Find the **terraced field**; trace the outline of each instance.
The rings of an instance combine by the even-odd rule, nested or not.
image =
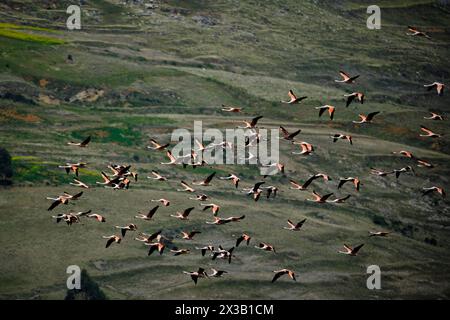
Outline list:
[[[450,7],[443,1],[378,1],[382,14],[382,30],[368,30],[366,25],[368,1],[155,1],[141,1],[89,0],[82,7],[82,30],[69,31],[65,28],[67,1],[5,0],[0,5],[0,146],[10,152],[13,172],[12,186],[0,187],[0,299],[63,299],[66,294],[67,266],[75,264],[86,270],[109,299],[408,299],[417,298],[448,299],[450,295],[450,202],[435,195],[422,197],[421,188],[437,184],[449,189],[449,134],[435,140],[419,138],[421,124],[441,133],[449,132],[449,121],[425,121],[430,111],[448,114],[449,98],[424,89],[422,85],[436,81],[449,82]],[[175,128],[193,129],[194,121],[203,121],[203,128],[234,128],[239,122],[261,114],[260,127],[302,129],[299,138],[316,146],[311,157],[293,156],[294,145],[280,140],[281,160],[287,172],[265,178],[266,184],[280,188],[278,197],[255,202],[240,191],[263,179],[257,166],[214,165],[194,169],[159,165],[166,160],[165,154],[147,149],[150,137],[166,142]],[[175,191],[181,180],[199,180],[215,170],[221,176],[233,171],[243,179],[237,191],[230,182],[214,179],[211,187],[198,187],[222,207],[219,216],[247,215],[241,222],[215,226],[204,223],[214,218],[186,193]],[[170,252],[147,257],[147,248],[127,234],[121,244],[105,249],[103,236],[118,232],[113,226],[136,222],[141,232],[163,231],[179,247],[191,248],[191,254],[174,257]],[[84,160],[89,166],[80,170],[80,179],[92,186],[79,201],[48,212],[49,196],[80,191],[69,184],[73,178],[57,165]],[[132,182],[129,190],[110,190],[95,184],[109,163],[130,164],[139,174],[138,182]],[[238,246],[231,264],[202,256],[194,247],[210,244],[232,247],[242,231],[253,235],[249,246]],[[106,224],[86,219],[71,226],[55,223],[52,214],[91,209],[106,216]],[[196,287],[182,271],[194,271],[200,266],[228,270],[224,278],[200,279]],[[289,179],[303,181],[316,172],[327,172],[334,180],[327,182],[315,181],[309,191],[289,190]],[[173,201],[169,207],[160,207],[153,221],[138,221],[133,216],[153,205],[149,200],[164,197]],[[318,204],[310,202],[312,188],[322,194],[332,192],[338,196],[353,195],[343,204]],[[396,169],[412,164],[417,173],[383,178],[370,175],[370,168]],[[379,264],[382,274],[382,290],[367,290],[367,266]],[[287,267],[297,271],[297,283],[283,278],[272,285],[273,270]],[[348,186],[337,190],[338,177],[358,176],[363,184],[359,193]],[[435,164],[433,168],[418,168],[414,161],[391,152],[406,150]],[[335,83],[340,68],[361,76],[353,86]],[[359,90],[366,92],[366,102],[345,107],[344,94]],[[358,256],[350,257],[338,254],[343,244],[366,243]],[[315,107],[327,104],[337,106],[334,121],[319,117]],[[298,105],[281,104],[290,89],[309,97]],[[362,127],[352,123],[359,115],[381,110],[373,123]],[[429,32],[431,39],[406,36],[407,25],[419,26]],[[169,215],[195,205],[190,221],[178,221]],[[300,232],[283,230],[287,219],[297,221],[308,218]],[[70,140],[80,140],[91,134],[92,141],[88,148],[75,148],[65,144]],[[339,132],[353,135],[353,146],[344,141],[332,142],[330,135]],[[202,231],[189,243],[176,237],[185,229]],[[241,106],[245,111],[238,115],[221,112],[221,104]],[[274,245],[278,253],[262,252],[254,247],[260,240]],[[169,177],[169,182],[157,182],[146,178],[153,169]],[[390,230],[388,238],[368,237],[369,231]]]

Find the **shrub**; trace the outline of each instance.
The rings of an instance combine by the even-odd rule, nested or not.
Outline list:
[[[0,147],[0,185],[10,185],[12,182],[13,171],[12,166],[11,157],[9,153],[6,149]]]

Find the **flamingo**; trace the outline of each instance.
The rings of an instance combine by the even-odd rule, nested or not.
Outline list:
[[[183,185],[183,189],[177,189],[177,191],[182,191],[191,192],[191,193],[195,192],[195,189],[194,189],[187,184],[186,182],[182,181],[181,182],[182,187]]]
[[[273,271],[275,274],[271,282],[273,283],[282,276],[287,274],[292,280],[296,281],[295,273],[292,270],[288,269],[280,269],[282,270],[277,270]]]
[[[277,187],[273,186],[269,186],[265,187],[262,187],[262,189],[266,189],[267,191],[267,198],[268,200],[273,193],[273,198],[275,198],[279,190]]]
[[[67,143],[69,145],[81,147],[87,147],[89,143],[91,140],[91,136],[89,136],[86,138],[81,142],[75,142],[71,141]]]
[[[47,197],[48,200],[53,200],[53,202],[47,210],[50,211],[52,210],[60,204],[68,204],[69,202],[69,200],[77,200],[82,196],[83,192],[78,193],[74,195],[71,195],[66,192],[64,192],[64,194],[59,196],[56,198]]]
[[[411,26],[408,26],[408,29],[409,33],[406,33],[407,35],[412,36],[422,36],[427,38],[430,39],[430,38],[426,33],[419,30],[415,27]]]
[[[188,217],[191,212],[194,208],[195,207],[191,207],[186,209],[182,212],[176,212],[176,214],[174,215],[169,215],[172,217],[179,218],[177,219],[184,220],[188,220]]]
[[[359,114],[359,116],[361,120],[359,121],[352,121],[353,123],[358,124],[371,123],[373,119],[376,115],[380,113],[379,111],[375,112],[370,113],[366,116],[362,114]]]
[[[441,187],[435,186],[431,186],[433,187],[425,187],[421,190],[423,190],[423,196],[427,195],[433,192],[435,192],[441,195],[443,199],[444,197],[445,199],[446,195],[445,190]]]
[[[394,173],[393,169],[392,171],[385,171],[378,169],[374,168],[370,168],[370,172],[372,175],[376,175],[379,176],[384,177],[390,174],[393,174]]]
[[[359,92],[355,92],[350,94],[344,95],[344,97],[347,97],[346,103],[346,107],[347,107],[351,104],[354,99],[358,99],[358,100],[362,105],[364,102],[365,95],[363,93]]]
[[[158,241],[159,242],[151,243],[143,243],[147,246],[149,246],[148,256],[150,256],[153,252],[157,250],[161,256],[163,253],[165,248],[165,244]]]
[[[153,200],[150,201],[153,202],[159,202],[163,204],[164,206],[168,206],[170,205],[170,201],[166,199],[162,198],[161,199]]]
[[[322,178],[326,181],[330,181],[332,180],[330,176],[326,174],[322,173],[318,173],[314,175],[313,174],[314,179]]]
[[[391,233],[389,232],[381,231],[377,231],[375,232],[369,231],[369,237],[386,237]]]
[[[166,165],[178,164],[180,161],[180,159],[175,158],[172,154],[170,150],[169,149],[166,153],[167,157],[169,158],[169,162],[161,162],[161,164]]]
[[[223,219],[216,216],[215,218],[214,216],[214,221],[210,222],[211,221],[206,221],[206,224],[217,225],[222,225],[228,223],[232,222],[230,221],[232,220]]]
[[[207,178],[202,181],[199,181],[195,182],[195,180],[192,184],[194,185],[205,186],[210,186],[210,183],[214,176],[215,176],[216,172],[214,172],[207,177]]]
[[[245,217],[245,215],[244,215],[237,217],[232,217],[234,216],[225,219],[226,221],[235,222],[239,222],[239,221],[244,219]]]
[[[295,181],[291,179],[290,182],[290,184],[293,186],[289,188],[291,189],[296,190],[307,190],[308,187],[315,178],[316,177],[312,176],[310,178],[301,185]]]
[[[313,190],[312,194],[313,192],[314,199],[308,199],[306,200],[318,203],[326,203],[328,198],[334,194],[332,193],[330,193],[322,196],[319,194],[314,190]]]
[[[341,74],[342,80],[335,80],[335,82],[342,83],[353,84],[355,81],[360,75],[358,75],[351,77],[350,75],[343,71],[339,71],[340,76]]]
[[[238,239],[237,237],[236,244],[235,246],[238,247],[241,242],[246,241],[247,246],[248,246],[251,239],[251,236],[247,235],[249,234],[243,233]]]
[[[193,238],[196,234],[200,234],[202,232],[198,231],[192,231],[188,233],[183,231],[181,232],[182,234],[182,238],[186,240],[192,240]]]
[[[352,196],[350,195],[348,195],[344,197],[338,198],[331,200],[330,200],[326,202],[335,203],[343,203]]]
[[[418,162],[417,166],[422,167],[433,168],[434,166],[433,164],[425,160],[421,159],[417,159],[417,164]]]
[[[292,90],[289,90],[288,95],[290,99],[289,101],[281,101],[282,103],[291,104],[295,104],[299,103],[303,100],[307,98],[307,96],[297,97]]]
[[[169,251],[175,254],[173,255],[176,256],[185,254],[189,254],[190,252],[190,250],[188,249],[179,249],[176,247],[174,247],[174,248]]]
[[[112,236],[103,236],[104,239],[108,239],[106,243],[106,244],[105,248],[108,248],[111,244],[115,242],[115,243],[120,244],[120,243],[122,239],[120,236],[114,235],[110,235]]]
[[[135,224],[131,223],[127,225],[122,227],[123,226],[115,226],[115,228],[120,229],[123,239],[125,236],[127,231],[135,231],[137,230],[137,226]]]
[[[208,277],[208,276],[203,268],[199,268],[198,271],[194,272],[191,272],[183,271],[183,273],[189,275],[194,282],[196,286],[198,279],[199,278]]]
[[[290,227],[283,227],[284,229],[294,231],[299,231],[303,225],[306,221],[307,220],[306,218],[295,224],[290,220],[288,218],[287,222],[289,226]]]
[[[408,158],[415,159],[417,158],[412,154],[413,153],[405,150],[402,150],[398,152],[391,152],[394,154],[399,154],[404,156]]]
[[[211,268],[212,274],[208,275],[211,277],[220,277],[224,274],[228,272],[227,271],[214,269],[215,268]]]
[[[334,140],[332,141],[335,142],[339,139],[341,139],[348,140],[351,145],[353,144],[352,140],[352,136],[351,135],[347,135],[341,134],[337,133],[339,134],[335,134],[332,136],[330,137]]]
[[[150,143],[154,146],[147,146],[148,150],[149,149],[160,151],[161,151],[167,148],[170,144],[168,143],[163,145],[159,144],[156,140],[152,139],[150,139]]]
[[[105,173],[102,170],[101,175],[103,179],[103,182],[98,182],[97,180],[96,184],[104,185],[105,187],[108,186],[113,186],[118,183],[119,183],[120,177],[116,177],[112,179]]]
[[[255,246],[255,248],[260,249],[266,251],[271,251],[275,253],[276,253],[276,251],[273,245],[267,243],[261,242],[260,242],[258,246]]]
[[[52,218],[56,219],[57,224],[58,223],[62,220],[63,220],[70,226],[74,223],[78,223],[80,222],[79,218],[76,214],[70,213],[66,214],[59,214],[56,216],[52,216]]]
[[[395,169],[393,170],[395,173],[397,179],[398,179],[401,173],[412,172],[415,174],[415,173],[414,169],[410,166],[405,167],[400,169]]]
[[[300,145],[301,149],[303,149],[299,152],[290,152],[293,154],[300,155],[304,155],[306,156],[311,155],[314,150],[314,149],[313,145],[305,142],[296,142],[293,144]]]
[[[158,210],[159,206],[160,205],[158,205],[150,209],[148,213],[144,214],[140,212],[137,213],[139,214],[134,217],[136,218],[146,220],[152,220],[153,217],[157,210]]]
[[[357,256],[357,254],[359,251],[364,245],[364,244],[359,245],[353,248],[348,245],[344,244],[345,251],[337,251],[340,253],[352,256]]]
[[[168,180],[167,177],[165,177],[159,174],[157,171],[153,170],[150,172],[152,173],[154,177],[152,177],[148,176],[147,178],[156,180],[161,181],[166,181]]]
[[[347,178],[340,178],[340,181],[338,185],[338,189],[340,189],[344,184],[348,182],[352,182],[353,183],[356,190],[357,191],[359,191],[361,183],[359,179],[360,178],[354,177],[349,177]]]
[[[141,233],[134,239],[137,241],[139,241],[147,243],[151,243],[153,240],[157,239],[158,242],[161,242],[161,238],[162,238],[161,234],[162,230],[159,230],[151,234]]]
[[[201,250],[202,256],[205,256],[207,250],[208,251],[214,251],[214,246],[210,245],[202,247],[198,248],[200,247],[196,247],[197,250]]]
[[[66,163],[66,165],[61,165],[57,167],[60,168],[64,168],[67,174],[71,171],[78,177],[79,168],[84,168],[87,164],[88,163],[81,162],[79,163]]]
[[[254,129],[256,127],[257,123],[263,116],[258,116],[249,121],[244,121],[242,122],[246,125],[243,127],[241,126],[240,128],[238,125],[238,128],[247,129]]]
[[[223,103],[222,106],[222,111],[229,112],[238,113],[242,112],[243,108],[233,107],[224,105]]]
[[[93,214],[92,215],[91,210],[89,210],[85,212],[79,212],[75,214],[80,217],[85,216],[89,218],[93,218],[97,220],[98,222],[102,222],[102,223],[106,222],[106,218],[99,214]]]
[[[430,112],[431,116],[432,117],[424,117],[424,119],[431,120],[438,120],[443,121],[444,119],[444,117],[443,116],[433,112]]]
[[[288,141],[292,141],[296,135],[297,136],[301,131],[301,129],[299,129],[291,133],[284,128],[285,127],[280,126],[280,130],[283,136],[283,140],[284,139]]]
[[[123,166],[125,165],[119,165],[111,164],[107,167],[113,172],[112,177],[118,177],[131,175],[131,173],[129,170],[131,167],[131,165]]]
[[[421,130],[427,134],[421,134],[418,136],[423,137],[438,138],[442,136],[442,134],[435,133],[429,129],[423,126],[421,126]]]
[[[328,111],[330,118],[330,120],[333,120],[334,115],[336,107],[329,105],[323,105],[325,106],[316,107],[314,108],[319,110],[319,117],[321,117],[324,112],[327,111]]]
[[[220,206],[213,203],[209,203],[211,204],[201,204],[199,205],[204,206],[203,210],[201,211],[207,211],[205,210],[211,209],[212,212],[215,217],[218,213],[220,209]]]
[[[432,90],[434,87],[436,90],[438,95],[441,96],[442,96],[444,92],[445,84],[437,82],[433,82],[433,83],[425,85],[423,86],[426,87],[428,91]]]
[[[89,186],[81,181],[77,179],[74,178],[74,183],[72,182],[69,183],[70,185],[77,186],[82,188],[89,189]]]
[[[227,259],[229,264],[230,262],[231,264],[232,253],[235,247],[233,247],[228,250],[223,249],[221,246],[219,246],[219,250],[213,251],[212,260],[215,260],[216,258]]]
[[[191,197],[188,199],[193,200],[204,201],[208,200],[208,196],[205,194],[200,194],[198,195],[194,198]]]

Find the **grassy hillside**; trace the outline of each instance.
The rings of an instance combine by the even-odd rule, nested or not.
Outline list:
[[[66,292],[66,267],[75,263],[86,270],[110,299],[233,299],[343,299],[450,298],[450,235],[449,201],[436,196],[422,197],[420,188],[436,184],[449,189],[450,153],[448,134],[436,140],[418,138],[420,124],[447,134],[449,122],[423,120],[431,111],[448,114],[449,95],[440,96],[423,88],[424,83],[449,82],[450,7],[443,1],[378,1],[382,14],[382,30],[366,29],[368,1],[175,1],[150,1],[88,0],[82,7],[82,31],[65,30],[67,1],[6,0],[0,6],[0,145],[12,154],[13,186],[0,188],[0,299],[63,299]],[[302,129],[299,139],[312,143],[317,151],[310,157],[292,156],[293,146],[281,140],[281,162],[286,165],[286,175],[267,176],[266,181],[281,188],[278,198],[253,202],[227,181],[213,180],[213,187],[198,188],[222,206],[220,217],[247,214],[243,221],[220,226],[204,224],[213,219],[211,213],[200,211],[199,203],[188,199],[191,195],[174,191],[182,178],[190,182],[216,170],[220,175],[235,171],[242,179],[241,187],[249,187],[262,178],[256,166],[210,166],[195,169],[163,166],[164,154],[146,149],[150,138],[168,142],[174,128],[192,129],[195,120],[203,120],[203,128],[234,128],[237,122],[262,114],[261,127]],[[191,254],[175,257],[170,254],[146,256],[146,248],[128,233],[122,243],[105,249],[103,236],[116,232],[113,226],[136,222],[140,231],[153,232],[160,229],[180,248],[191,248]],[[80,178],[92,186],[78,202],[47,212],[50,201],[44,198],[66,191],[72,193],[80,190],[67,184],[73,180],[57,165],[80,161],[88,162],[87,168],[80,171]],[[129,190],[112,191],[95,185],[110,162],[129,164],[139,173],[139,181],[132,183]],[[289,179],[303,181],[316,172],[326,172],[334,179],[329,182],[315,181],[312,188],[322,194],[334,191],[337,196],[353,195],[345,204],[323,204],[309,203],[310,191],[289,190]],[[397,169],[415,162],[391,153],[406,149],[436,165],[431,169],[415,167],[416,175],[381,178],[369,174],[370,168]],[[242,231],[253,235],[251,245],[237,247],[232,264],[202,256],[194,247],[210,244],[231,247]],[[106,216],[107,223],[85,220],[70,227],[53,222],[51,214],[89,209]],[[196,287],[182,271],[193,271],[200,266],[221,268],[230,273],[219,279],[201,279]],[[159,208],[154,221],[136,221],[137,211],[145,211],[160,197],[170,198],[172,206]],[[366,266],[378,264],[382,271],[382,290],[366,289]],[[272,270],[286,267],[298,272],[297,283],[284,278],[271,285]],[[343,243],[366,243],[358,257],[349,257],[337,254]],[[338,177],[359,176],[363,184],[358,194],[349,185],[337,191]],[[359,90],[366,93],[366,102],[345,108],[344,94]],[[354,86],[335,83],[341,69],[361,76]],[[380,111],[373,124],[362,126],[352,124],[358,114]],[[337,106],[334,121],[319,117],[315,107],[327,104]],[[281,104],[289,89],[308,98],[298,106]],[[429,32],[431,39],[406,36],[406,25],[415,25]],[[190,221],[178,221],[168,215],[195,205]],[[297,221],[308,218],[300,233],[283,230],[287,219]],[[219,110],[222,103],[245,107],[242,115],[225,114]],[[353,134],[354,146],[342,140],[334,144],[328,136],[338,132]],[[66,141],[82,139],[89,134],[93,140],[87,149],[67,146]],[[189,243],[176,237],[182,229],[202,231]],[[259,251],[252,247],[260,241],[271,243],[278,249],[276,254]],[[169,182],[156,182],[145,177],[154,169],[170,177]],[[368,238],[368,231],[385,230],[392,232],[389,238]],[[91,93],[87,98],[76,99],[80,92]]]

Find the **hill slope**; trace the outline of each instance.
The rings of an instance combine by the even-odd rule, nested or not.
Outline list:
[[[66,31],[65,25],[67,1],[36,1],[14,0],[0,3],[0,55],[0,145],[11,152],[14,172],[12,187],[0,189],[0,231],[1,235],[0,298],[64,298],[67,266],[75,264],[85,268],[109,298],[143,299],[218,298],[312,299],[401,298],[449,298],[450,220],[448,200],[421,196],[420,188],[435,184],[448,188],[450,150],[448,134],[434,141],[418,138],[421,123],[445,134],[449,129],[448,121],[425,121],[428,111],[448,113],[448,94],[440,97],[422,87],[434,81],[449,82],[449,6],[433,1],[381,1],[382,30],[366,29],[366,6],[360,1],[153,1],[151,6],[144,6],[151,1],[84,1],[81,31]],[[235,216],[245,211],[246,220],[217,227],[205,224],[213,218],[186,194],[174,191],[182,179],[199,180],[214,170],[221,174],[235,172],[242,178],[241,187],[249,187],[261,179],[257,166],[210,166],[195,169],[158,165],[166,156],[146,149],[150,137],[166,142],[175,128],[192,128],[194,120],[202,120],[204,128],[235,128],[237,121],[263,114],[262,127],[302,129],[300,138],[316,146],[315,154],[307,158],[291,155],[292,145],[281,140],[281,162],[286,164],[286,176],[278,175],[264,179],[282,190],[276,199],[254,201],[225,181],[213,180],[213,187],[199,188],[222,206],[220,217]],[[191,255],[175,257],[168,253],[147,257],[146,249],[128,233],[123,242],[106,250],[101,236],[117,232],[114,227],[136,221],[140,232],[153,232],[160,229],[180,247],[191,248]],[[73,179],[56,166],[68,162],[88,161],[88,168],[80,170],[80,178],[93,186],[76,204],[48,212],[45,197],[79,190],[67,184]],[[109,163],[126,163],[139,172],[139,180],[124,192],[94,186]],[[339,196],[353,195],[346,203],[321,205],[306,201],[311,192],[289,190],[289,179],[303,181],[316,172],[326,172],[334,179],[329,182],[315,181],[309,191],[334,192]],[[415,167],[417,175],[381,178],[369,174],[370,168],[397,169],[415,162],[391,153],[406,149],[436,165],[431,169]],[[253,236],[250,246],[237,247],[232,264],[202,256],[193,247],[211,244],[231,247],[243,231]],[[87,209],[106,215],[106,224],[88,220],[70,227],[52,222],[51,214]],[[201,279],[196,287],[181,271],[193,271],[200,266],[224,269],[230,273],[219,279]],[[149,199],[171,198],[172,206],[159,209],[153,222],[137,222],[134,215],[151,207]],[[366,287],[366,267],[375,264],[382,269],[382,290],[369,291]],[[283,280],[271,285],[272,270],[287,267],[298,272],[298,282]],[[357,176],[364,182],[359,193],[347,186],[337,191],[338,177]],[[336,254],[343,243],[355,244],[367,243],[357,258]],[[334,82],[341,68],[352,74],[362,74],[356,85],[346,86]],[[366,102],[345,108],[344,94],[358,90],[366,92]],[[332,104],[338,108],[333,122],[317,116],[316,106]],[[293,106],[281,104],[289,89],[308,97],[302,104]],[[359,113],[382,112],[369,127],[353,125]],[[406,36],[406,25],[416,25],[430,32],[431,40]],[[355,142],[352,146],[343,141],[333,144],[329,136],[337,132],[351,133]],[[79,139],[92,134],[92,143],[85,149],[68,147],[65,142]],[[195,205],[190,221],[177,221],[168,215]],[[221,103],[242,106],[246,113],[236,116],[220,112]],[[297,221],[308,218],[300,233],[283,230],[287,219]],[[203,231],[189,244],[175,236],[183,229]],[[145,177],[154,169],[171,177],[169,183],[158,183]],[[262,240],[275,245],[277,254],[262,252],[252,247]],[[369,230],[391,230],[389,238],[367,238]],[[73,100],[81,92],[92,92],[89,99]]]

